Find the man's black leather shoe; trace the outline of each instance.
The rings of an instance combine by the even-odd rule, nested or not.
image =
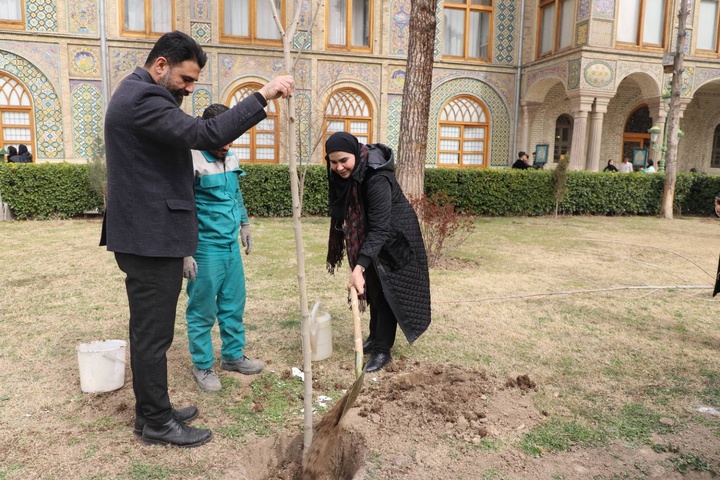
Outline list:
[[[188,426],[173,418],[161,426],[157,427],[147,424],[144,427],[141,439],[146,445],[172,445],[184,448],[196,447],[204,444],[211,440],[212,436],[211,430],[207,429],[201,429]]]
[[[392,358],[390,353],[374,353],[367,362],[365,366],[365,371],[369,373],[381,370],[388,364],[392,362]]]
[[[369,336],[364,342],[362,346],[364,355],[369,355],[371,351],[374,344],[374,342]]]
[[[173,409],[173,418],[182,423],[187,423],[195,419],[199,415],[199,411],[194,405],[180,409]],[[137,416],[135,421],[134,430],[134,434],[139,437],[141,436],[146,422],[145,416]]]

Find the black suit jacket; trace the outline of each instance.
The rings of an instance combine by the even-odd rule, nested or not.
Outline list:
[[[157,85],[147,71],[139,67],[122,81],[109,103],[105,119],[105,136],[107,171],[107,203],[100,245],[106,245],[109,251],[153,257],[183,257],[195,254],[198,238],[197,219],[193,188],[194,174],[190,149],[207,150],[228,144],[266,117],[264,98],[258,93],[250,96],[228,111],[210,120],[204,120],[187,115],[179,108],[175,99],[165,88]]]

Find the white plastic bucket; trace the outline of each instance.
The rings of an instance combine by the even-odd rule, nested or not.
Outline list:
[[[310,328],[311,358],[312,361],[318,361],[328,358],[332,353],[332,341],[331,318],[329,312],[320,312],[320,302],[318,301],[313,308],[310,315],[310,320],[309,324]]]
[[[122,340],[104,340],[81,344],[77,347],[81,390],[85,393],[94,393],[107,392],[119,389],[124,385],[125,377],[125,356],[126,342]]]

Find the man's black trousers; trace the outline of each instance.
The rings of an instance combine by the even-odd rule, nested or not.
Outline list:
[[[183,281],[183,258],[169,258],[147,257],[115,252],[115,256],[118,267],[127,275],[125,280],[130,312],[129,333],[133,388],[136,400],[136,415],[145,417],[147,423],[154,426],[159,426],[172,419],[172,409],[168,394],[167,363],[166,353],[172,343],[177,304]]]

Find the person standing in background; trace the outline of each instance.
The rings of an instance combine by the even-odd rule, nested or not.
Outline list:
[[[192,373],[199,387],[205,391],[212,392],[221,391],[221,383],[213,367],[214,359],[211,331],[217,318],[222,343],[220,368],[249,375],[260,373],[265,366],[262,362],[251,359],[244,355],[246,340],[243,318],[246,300],[245,276],[238,238],[238,230],[247,255],[253,249],[249,220],[238,180],[244,174],[228,144],[218,148],[192,152],[195,175],[195,195],[199,227],[198,248],[194,256],[186,258],[184,264],[184,276],[189,279],[187,284],[188,302],[186,312],[188,341],[193,364]],[[212,104],[205,109],[202,118],[208,120],[226,112],[229,108],[222,104]]]
[[[633,171],[633,165],[630,161],[629,157],[624,157],[619,167],[618,166],[618,171],[621,173],[632,173]]]

